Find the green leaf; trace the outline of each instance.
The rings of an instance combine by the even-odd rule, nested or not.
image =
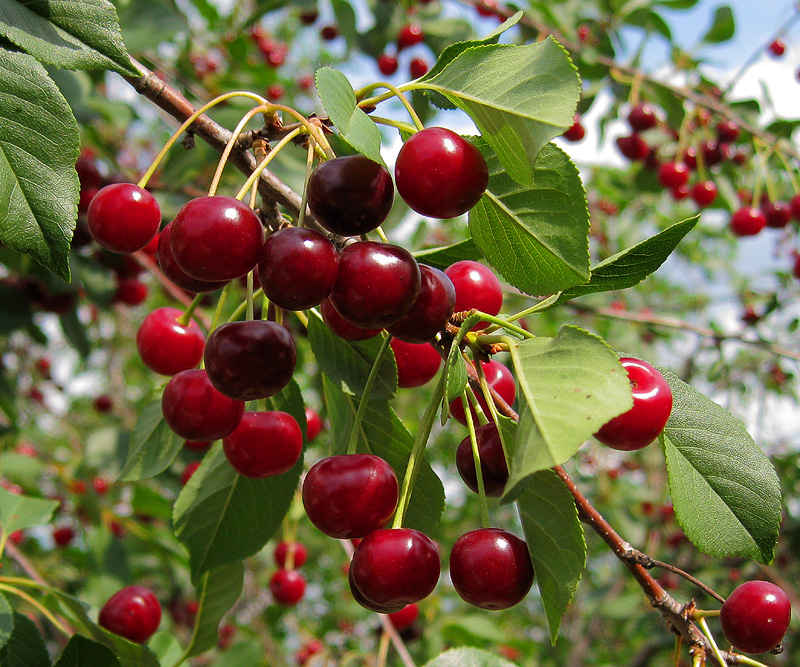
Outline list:
[[[25,615],[13,612],[13,630],[7,642],[0,650],[0,667],[51,667],[51,662],[43,639],[35,623]]]
[[[551,38],[529,45],[506,45],[492,44],[468,47],[435,72],[430,72],[417,83],[420,88],[440,93],[470,116],[496,154],[511,178],[523,184],[531,184],[534,177],[534,163],[542,147],[572,125],[580,93],[580,79],[565,50]]]
[[[131,63],[122,41],[116,12],[112,4],[106,0],[83,0],[76,2],[65,0],[41,0],[34,2],[27,0],[0,0],[0,34],[43,63],[67,69],[110,69],[122,74],[135,76],[140,74],[136,67]]]
[[[690,540],[701,550],[714,557],[748,557],[764,564],[772,561],[781,519],[781,494],[779,481],[772,464],[746,431],[743,425],[724,409],[666,370],[658,368],[669,384],[673,394],[673,409],[664,431],[663,447],[667,462],[669,485],[677,520]]]
[[[170,429],[163,417],[161,400],[157,399],[149,403],[140,413],[137,422],[132,431],[127,460],[125,465],[119,476],[119,481],[134,481],[152,477],[166,470],[181,450],[184,440]]]
[[[242,562],[237,562],[212,570],[204,575],[198,588],[199,607],[188,656],[196,656],[216,646],[219,640],[219,624],[224,616],[236,601],[241,593],[244,579],[244,568]]]
[[[735,35],[735,22],[731,6],[723,5],[716,8],[712,24],[704,36],[701,41],[707,44],[716,44],[730,40]]]
[[[149,49],[154,51],[161,43],[174,41],[176,34],[189,28],[185,15],[178,8],[173,0],[116,0],[116,6],[125,45],[130,53],[140,53]],[[192,4],[200,10],[215,11],[210,4],[195,0]],[[210,16],[206,16],[207,21],[219,21],[219,17],[215,19]]]
[[[0,242],[17,251],[31,256],[63,280],[69,281],[70,273],[68,260],[69,244],[76,219],[79,184],[74,166],[79,154],[80,140],[77,123],[67,103],[44,69],[33,57],[0,48],[0,125],[3,129],[3,140],[0,146]]]
[[[553,306],[576,297],[594,293],[626,289],[637,284],[656,271],[673,251],[688,232],[692,230],[699,220],[699,215],[676,223],[647,239],[608,258],[591,269],[591,280],[586,284],[569,288],[563,292]]]
[[[357,23],[356,14],[352,5],[348,0],[331,0],[331,7],[333,10],[335,22],[340,35],[343,37],[349,49],[357,47],[359,37],[357,29]]]
[[[0,523],[4,533],[9,533],[29,527],[47,524],[51,518],[53,513],[58,506],[58,501],[46,500],[13,494],[0,486]]]
[[[330,67],[324,67],[317,70],[315,77],[317,90],[323,106],[344,140],[356,150],[376,162],[385,166],[380,150],[381,146],[381,135],[376,125],[365,112],[358,108],[354,91],[344,74]]]
[[[555,645],[561,620],[575,592],[586,563],[586,546],[583,530],[573,498],[561,479],[553,471],[547,470],[534,474],[517,501],[526,541],[529,547],[538,585],[550,628],[551,642]]]
[[[513,663],[480,649],[472,648],[460,648],[446,651],[434,659],[425,664],[423,667],[516,667]]]
[[[162,665],[174,665],[178,664],[183,655],[183,648],[177,637],[170,632],[162,631],[158,631],[148,642],[148,646],[157,657]]]
[[[450,246],[424,250],[413,253],[415,257],[420,264],[425,264],[438,269],[444,270],[457,261],[466,260],[471,260],[476,261],[482,259],[482,254],[473,240],[470,238]]]
[[[105,646],[80,635],[73,635],[61,653],[54,667],[84,667],[88,665],[95,667],[120,667],[120,662],[111,650]]]
[[[628,377],[617,356],[607,343],[597,336],[573,326],[563,326],[555,338],[535,338],[513,343],[510,350],[520,390],[519,400],[521,405],[517,439],[511,461],[509,480],[503,497],[505,501],[513,500],[522,489],[521,485],[534,473],[563,463],[573,455],[585,441],[610,419],[632,408],[632,393]]]
[[[13,632],[14,624],[13,611],[4,596],[0,594],[0,648],[6,645]]]
[[[382,343],[382,337],[378,336],[362,341],[348,341],[333,333],[313,311],[309,311],[308,338],[320,369],[335,384],[342,390],[358,397],[362,396],[365,384]],[[386,354],[377,374],[370,399],[385,399],[393,397],[397,390],[397,373],[393,355]]]
[[[536,295],[554,292],[589,281],[589,215],[586,197],[577,169],[566,154],[552,143],[544,147],[535,163],[535,173],[532,185],[521,185],[510,178],[486,144],[477,144],[487,159],[490,175],[487,191],[469,214],[469,227],[476,245],[489,262],[511,285],[528,294]]]
[[[72,308],[66,312],[58,314],[58,318],[63,332],[66,339],[84,360],[88,357],[91,351],[91,345],[87,335],[86,327],[80,320],[76,308]]]

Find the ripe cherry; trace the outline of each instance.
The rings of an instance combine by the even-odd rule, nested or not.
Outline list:
[[[395,629],[399,632],[411,626],[416,621],[419,616],[419,608],[417,604],[413,603],[406,606],[400,610],[389,615],[390,620]]]
[[[161,232],[158,239],[157,254],[158,263],[167,278],[178,287],[191,292],[210,292],[219,289],[225,285],[228,281],[212,281],[198,280],[190,276],[178,266],[172,251],[171,243],[173,223],[169,222]]]
[[[425,37],[421,28],[418,24],[407,24],[401,28],[397,38],[397,48],[400,50],[407,48],[422,42]]]
[[[305,407],[306,427],[306,438],[308,442],[313,442],[323,429],[323,423],[319,413],[307,406]]]
[[[456,296],[454,312],[461,312],[473,309],[492,315],[497,315],[502,308],[503,292],[499,281],[495,274],[487,267],[475,261],[469,260],[462,260],[455,263],[446,269],[445,273],[451,280],[455,288]],[[489,323],[481,321],[473,329],[485,327]]]
[[[706,208],[712,204],[716,198],[717,194],[717,187],[713,181],[708,180],[695,183],[690,190],[690,195],[697,205],[702,208]]]
[[[441,270],[424,265],[419,265],[421,280],[419,293],[410,311],[400,320],[386,329],[396,338],[409,343],[423,343],[432,340],[438,332],[445,328],[454,310],[456,299],[456,292],[452,280]]]
[[[788,629],[791,617],[791,605],[788,597],[781,588],[767,581],[754,580],[746,582],[735,589],[727,599],[720,610],[720,621],[723,634],[735,649],[743,653],[756,654],[768,652],[780,643]]]
[[[332,159],[322,163],[314,171],[309,179],[307,187],[308,205],[318,222],[327,230],[340,236],[359,236],[375,229],[388,217],[395,196],[391,177],[386,168],[362,155],[354,155]]]
[[[285,568],[291,551],[293,555],[293,569],[301,567],[307,561],[307,549],[301,542],[292,542],[280,541],[276,547],[274,553],[274,558],[277,565],[281,568]]]
[[[528,594],[534,579],[534,571],[526,542],[507,531],[495,528],[482,528],[464,534],[455,542],[450,555],[450,576],[457,593],[467,602],[480,608],[492,610],[506,609],[519,603]]]
[[[494,389],[505,402],[509,405],[513,404],[516,396],[516,387],[514,378],[510,370],[500,362],[493,359],[488,362],[480,362],[489,387]],[[458,398],[450,403],[451,415],[462,424],[467,425],[462,400]],[[487,418],[491,419],[491,414],[483,396],[478,394],[478,402]],[[477,416],[472,409],[473,422],[477,424]]]
[[[350,565],[349,578],[351,590],[359,603],[369,609],[383,613],[393,613],[428,596],[436,586],[441,570],[439,552],[434,542],[421,532],[406,528],[375,530],[364,537],[356,548]]]
[[[632,108],[628,116],[628,121],[631,128],[634,132],[642,132],[657,126],[658,119],[654,108],[649,103],[642,103]]]
[[[266,296],[279,307],[295,311],[303,310],[319,305],[330,293],[335,283],[338,272],[338,254],[333,244],[325,236],[311,229],[291,227],[279,230],[270,236],[264,244],[258,263],[258,278]]]
[[[333,333],[346,340],[356,341],[368,339],[377,335],[381,332],[382,328],[372,329],[364,328],[356,326],[346,321],[336,310],[329,299],[324,300],[320,306],[320,313],[324,322]]]
[[[787,202],[776,200],[777,201],[762,203],[761,210],[765,217],[767,227],[774,228],[784,228],[790,220],[792,215],[790,206]]]
[[[384,76],[389,76],[395,73],[398,68],[398,61],[396,57],[385,53],[379,56],[377,60],[378,69]]]
[[[792,274],[796,279],[800,280],[800,255],[796,255],[794,259]]]
[[[731,217],[730,224],[730,228],[732,233],[737,236],[752,236],[758,234],[766,225],[766,219],[763,213],[759,209],[748,207],[744,207],[735,211]]]
[[[219,392],[210,382],[205,370],[196,369],[183,371],[175,375],[167,384],[162,395],[162,408],[165,421],[172,430],[186,440],[217,440],[229,434],[238,426],[244,413],[244,402],[232,399]]]
[[[427,62],[422,58],[417,57],[412,59],[409,64],[409,71],[412,78],[415,79],[419,78],[425,75],[429,71],[429,66]]]
[[[421,215],[437,218],[452,218],[460,216],[477,204],[486,189],[489,177],[487,164],[481,152],[472,144],[451,130],[440,127],[430,127],[416,133],[405,142],[398,153],[395,165],[395,180],[398,192],[408,206]]]
[[[108,481],[103,477],[99,476],[94,476],[91,483],[94,490],[98,495],[103,496],[107,494],[110,485]]]
[[[279,411],[265,411],[263,412],[245,412],[239,425],[229,434],[223,438],[223,451],[227,459],[237,472],[249,478],[258,479],[279,475],[291,469],[299,458],[302,451],[303,442],[302,431],[294,418],[287,413]]]
[[[737,123],[731,120],[723,119],[718,122],[716,126],[716,132],[718,140],[723,143],[731,143],[736,141],[739,137],[740,133],[740,129]]]
[[[154,372],[171,376],[183,370],[194,368],[202,360],[205,338],[195,320],[191,320],[184,326],[177,321],[184,314],[180,309],[169,307],[161,307],[149,313],[140,326],[136,335],[136,346],[143,363]]]
[[[385,526],[394,512],[398,501],[399,486],[392,467],[382,458],[368,454],[328,456],[315,464],[306,475],[302,490],[303,505],[310,520],[321,532],[331,537],[342,539],[360,538]]]
[[[573,123],[562,135],[565,139],[571,142],[577,142],[582,140],[585,136],[585,129],[581,122],[580,118],[576,115]]]
[[[101,394],[95,398],[93,402],[93,406],[98,412],[103,413],[107,413],[111,411],[113,407],[113,399],[109,395],[105,394]]]
[[[295,606],[303,597],[306,585],[305,577],[297,570],[278,569],[271,577],[269,581],[269,589],[275,601],[282,606]]]
[[[181,486],[186,486],[191,478],[200,466],[202,462],[197,461],[187,464],[181,473],[180,480]]]
[[[143,644],[157,631],[161,620],[161,605],[153,592],[146,587],[133,585],[123,588],[108,599],[99,612],[98,624],[111,632],[136,643]]]
[[[784,55],[785,51],[785,44],[783,40],[778,37],[769,44],[768,49],[771,54],[776,57],[780,57]]]
[[[54,528],[52,531],[52,536],[55,544],[59,547],[65,547],[71,544],[75,536],[75,531],[73,527],[69,526],[60,526]]]
[[[800,194],[795,194],[790,201],[790,207],[792,218],[796,221],[800,222]]]
[[[296,349],[291,335],[286,328],[274,322],[259,320],[228,322],[214,330],[207,340],[204,355],[204,361],[209,380],[218,390],[228,397],[243,401],[269,397],[279,392],[290,380],[294,372],[296,361]]]
[[[509,475],[503,447],[498,432],[496,424],[492,422],[476,428],[476,436],[485,492],[488,497],[498,497],[502,496]],[[459,445],[456,452],[456,466],[463,481],[476,494],[479,490],[477,476],[472,447],[469,435]]]
[[[679,188],[687,184],[690,176],[688,167],[683,162],[668,162],[661,165],[658,172],[658,180],[663,186],[672,190]]]
[[[91,200],[87,213],[87,219],[89,231],[96,242],[104,248],[117,253],[132,253],[145,247],[157,233],[161,220],[161,213],[157,201],[149,192],[136,185],[128,183],[115,183],[100,189]]]
[[[632,161],[645,161],[650,156],[651,150],[650,146],[638,134],[634,134],[617,138],[616,143],[623,156]]]
[[[431,380],[437,373],[441,364],[442,358],[439,354],[430,344],[424,343],[420,344],[408,343],[398,339],[393,339],[390,343],[394,354],[397,367],[398,379],[398,387],[403,388],[412,388],[422,386]]]
[[[113,298],[114,302],[121,303],[132,306],[140,305],[146,300],[149,292],[147,285],[143,283],[135,278],[119,278],[117,282],[117,288]]]
[[[670,415],[672,407],[672,395],[670,387],[658,370],[648,363],[637,359],[623,357],[620,362],[627,372],[633,390],[633,408],[606,423],[595,435],[598,440],[607,446],[617,450],[628,451],[638,450],[652,443],[662,431]]]

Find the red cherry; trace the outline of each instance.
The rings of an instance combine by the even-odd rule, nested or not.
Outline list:
[[[487,362],[480,362],[489,387],[494,389],[508,405],[512,405],[516,396],[516,387],[514,378],[510,370],[500,362],[493,360]],[[467,425],[462,400],[458,398],[450,403],[450,414],[462,424]],[[478,402],[487,418],[491,419],[491,414],[483,396],[478,394]],[[473,422],[477,424],[477,416],[472,409]]]
[[[744,653],[753,654],[767,653],[780,643],[788,629],[791,617],[791,605],[788,597],[782,589],[767,581],[754,580],[746,582],[735,589],[723,604],[720,613],[720,623],[723,634],[736,650]]]
[[[411,626],[416,621],[419,616],[419,608],[417,604],[413,603],[406,606],[400,610],[389,615],[390,620],[395,629],[399,632]]]
[[[495,274],[487,267],[475,261],[469,260],[462,260],[455,263],[446,269],[445,273],[451,280],[455,288],[456,296],[454,312],[463,312],[473,309],[492,315],[497,315],[502,308],[503,294],[501,285]],[[487,326],[489,322],[481,321],[472,329],[478,329]]]
[[[440,127],[430,127],[416,133],[405,142],[398,153],[395,165],[395,181],[398,192],[411,209],[422,215],[437,218],[455,218],[465,213],[477,203],[485,191],[488,183],[488,168],[481,152],[472,144],[451,130]]]
[[[634,132],[642,132],[657,126],[658,119],[654,107],[647,103],[642,103],[632,108],[628,116],[628,121],[631,128]]]
[[[623,156],[632,161],[646,161],[651,153],[651,148],[637,133],[630,135],[616,138],[616,143]]]
[[[160,624],[162,613],[160,603],[152,591],[142,586],[129,586],[122,589],[110,597],[100,610],[97,624],[113,633],[140,644],[146,642],[157,630]]]
[[[792,273],[796,279],[800,280],[800,255],[795,257]]]
[[[327,41],[331,41],[337,38],[339,34],[338,26],[332,25],[326,25],[321,28],[320,34],[323,40]]]
[[[282,84],[276,82],[269,85],[267,89],[267,97],[269,100],[276,101],[283,97],[285,90]]]
[[[631,358],[621,358],[620,362],[627,372],[633,391],[633,408],[606,423],[594,436],[601,442],[611,448],[624,451],[638,450],[648,445],[656,439],[666,424],[672,409],[672,395],[670,387],[658,370],[646,362]]]
[[[716,126],[716,131],[718,140],[723,143],[731,143],[736,141],[739,137],[740,133],[740,129],[737,123],[731,120],[723,119],[718,122]]]
[[[800,222],[800,194],[795,194],[792,198],[789,203],[792,217],[794,220]]]
[[[104,478],[99,476],[95,476],[92,480],[92,486],[97,494],[101,496],[106,495],[109,489],[109,482]]]
[[[684,185],[674,188],[670,190],[671,197],[676,201],[682,200],[689,196],[690,191],[688,185],[684,184]]]
[[[144,302],[147,298],[149,290],[147,286],[136,278],[119,278],[117,285],[117,289],[114,296],[114,301],[133,306],[139,305]]]
[[[109,395],[103,394],[95,398],[93,404],[94,408],[99,412],[104,413],[108,413],[113,407],[113,400]]]
[[[307,406],[305,407],[306,427],[306,438],[308,442],[312,442],[319,435],[323,428],[322,420],[319,414],[314,410]]]
[[[200,466],[201,462],[198,461],[187,464],[183,470],[180,476],[180,480],[181,486],[185,486]]]
[[[785,44],[783,40],[778,37],[769,44],[768,49],[771,54],[776,57],[780,57],[784,55],[785,51]]]
[[[396,41],[398,50],[401,50],[412,46],[422,42],[424,38],[423,32],[420,26],[416,24],[407,24],[401,28]]]
[[[384,76],[389,76],[395,73],[398,68],[398,61],[396,57],[385,53],[379,56],[377,60],[378,69]]]
[[[431,380],[437,373],[441,364],[442,358],[432,346],[426,343],[419,344],[407,343],[398,339],[393,339],[390,343],[394,354],[397,367],[398,379],[398,387],[403,388],[412,388],[422,386]]]
[[[488,497],[498,497],[502,496],[509,475],[503,447],[499,435],[496,424],[492,422],[476,428],[476,436],[485,492]],[[462,479],[469,488],[475,493],[479,492],[476,469],[470,437],[466,436],[459,445],[456,452],[456,465]]]
[[[210,441],[198,441],[186,440],[184,443],[184,447],[190,450],[197,451],[205,451],[209,449],[213,443]]]
[[[711,205],[717,197],[717,188],[714,182],[709,180],[710,181],[701,181],[697,183],[691,188],[690,193],[691,197],[700,208],[705,208]]]
[[[302,432],[294,417],[284,412],[274,411],[264,412],[245,412],[239,425],[229,434],[223,438],[223,450],[227,459],[238,473],[250,478],[259,479],[279,475],[291,469],[299,458],[302,451],[303,441]]]
[[[767,227],[774,228],[784,228],[788,223],[793,215],[789,203],[782,201],[775,201],[773,202],[768,202],[762,205],[761,210],[765,217]]]
[[[136,346],[143,363],[154,372],[171,376],[183,370],[194,368],[202,359],[205,342],[204,335],[194,320],[185,325],[179,324],[178,319],[184,314],[180,309],[169,307],[161,307],[149,313],[140,326],[136,335]]]
[[[300,13],[299,17],[302,24],[305,25],[311,25],[316,22],[319,16],[319,12],[316,10],[308,10]]]
[[[298,570],[292,570],[278,569],[271,577],[269,581],[269,589],[276,603],[283,606],[295,606],[303,597],[306,585],[305,577]]]
[[[189,276],[180,268],[175,260],[171,247],[172,229],[173,222],[169,222],[161,232],[158,239],[157,254],[158,263],[167,278],[174,284],[182,289],[192,292],[208,292],[217,290],[224,286],[228,281],[210,281],[198,280]]]
[[[346,340],[356,341],[368,339],[377,335],[381,332],[382,328],[372,329],[362,328],[349,323],[338,313],[328,298],[323,301],[320,307],[320,313],[324,322],[333,333]]]
[[[63,548],[71,544],[75,536],[75,530],[70,526],[62,526],[56,527],[52,530],[52,536],[56,546]]]
[[[444,329],[454,310],[456,299],[456,292],[452,280],[443,272],[438,269],[424,265],[419,265],[421,280],[419,294],[409,313],[393,325],[387,327],[387,331],[397,338],[408,343],[424,343],[433,339],[437,333]]]
[[[429,66],[427,62],[422,58],[417,57],[411,60],[409,64],[409,71],[412,78],[415,79],[419,78],[425,75],[429,71]]]
[[[730,221],[730,228],[732,233],[737,236],[752,236],[757,234],[766,226],[766,219],[764,215],[760,210],[753,208],[746,207],[737,210],[733,214]]]
[[[561,135],[570,142],[577,142],[582,140],[585,136],[585,129],[578,115],[575,115],[573,124]]]
[[[669,162],[661,165],[658,172],[658,181],[665,187],[674,190],[688,183],[690,173],[688,168],[683,162]]]
[[[299,568],[307,561],[307,549],[302,543],[281,541],[276,547],[274,553],[274,558],[277,565],[281,568],[286,568],[286,565],[290,551],[293,552],[293,568]]]
[[[145,247],[157,233],[161,220],[160,208],[154,197],[147,191],[136,185],[128,183],[116,183],[104,187],[92,198],[87,211],[88,228],[95,241],[105,249],[119,253],[132,253]]]
[[[103,177],[98,168],[92,151],[88,149],[84,149],[76,162],[75,167],[79,180],[81,190],[93,189],[96,191],[102,187],[103,181]]]

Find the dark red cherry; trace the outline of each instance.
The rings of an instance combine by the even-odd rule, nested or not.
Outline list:
[[[670,192],[671,197],[676,201],[679,201],[685,199],[689,196],[690,190],[687,184],[671,189]]]
[[[368,454],[330,456],[321,460],[310,469],[305,478],[302,490],[303,505],[310,520],[321,532],[331,537],[342,539],[360,538],[371,532],[384,527],[394,513],[398,500],[399,485],[391,466],[382,458]]]
[[[395,73],[398,68],[398,61],[396,57],[385,53],[379,56],[377,60],[378,69],[384,76],[389,76]]]
[[[146,587],[133,585],[123,588],[109,598],[100,610],[98,618],[98,624],[111,632],[136,643],[143,644],[157,631],[161,621],[161,606],[154,593]]]
[[[187,325],[183,325],[178,322],[183,313],[180,309],[169,307],[161,307],[149,313],[140,326],[136,335],[136,344],[138,352],[144,364],[153,371],[165,375],[174,375],[178,372],[196,367],[202,359],[205,342],[205,337],[196,322],[191,319]]]
[[[307,561],[307,549],[302,543],[294,541],[295,542],[280,541],[276,547],[274,553],[274,558],[277,565],[281,568],[285,568],[291,551],[293,561],[293,569],[301,567]]]
[[[726,159],[729,149],[726,144],[721,144],[715,140],[711,140],[701,144],[701,149],[703,153],[703,159],[706,166],[710,167],[720,163]]]
[[[327,230],[340,236],[359,236],[375,229],[388,217],[395,196],[391,177],[386,168],[362,155],[354,155],[332,159],[322,163],[314,170],[307,184],[308,205],[318,222]]]
[[[398,339],[393,339],[390,343],[395,357],[398,376],[398,387],[403,388],[412,388],[422,386],[431,380],[437,373],[441,364],[442,358],[438,352],[428,343],[417,344],[413,343],[407,343]]]
[[[792,216],[791,209],[789,203],[779,200],[762,204],[761,209],[765,217],[767,227],[774,228],[784,228],[788,223]]]
[[[319,305],[330,293],[335,283],[338,272],[338,254],[332,243],[320,233],[307,228],[291,227],[279,230],[270,236],[264,244],[258,264],[258,278],[266,296],[279,307],[295,311],[303,310]]]
[[[405,142],[399,151],[395,164],[395,181],[398,192],[408,206],[421,215],[437,218],[455,218],[465,213],[477,203],[485,191],[488,183],[488,167],[480,151],[472,144],[451,130],[440,127],[430,127],[416,133]]]
[[[409,71],[412,78],[415,79],[422,77],[428,72],[429,68],[427,61],[422,58],[418,57],[412,59],[409,64]]]
[[[58,527],[54,527],[52,531],[52,535],[55,545],[62,548],[70,545],[75,537],[75,531],[73,527],[69,526],[60,526]]]
[[[121,303],[132,306],[140,305],[146,300],[149,292],[147,285],[143,283],[137,278],[118,278],[117,287],[114,297],[114,302]]]
[[[257,214],[244,203],[231,197],[219,196],[198,197],[186,203],[179,211],[172,223],[171,249],[178,266],[192,278],[205,281],[225,281],[244,275],[257,265],[264,241],[264,229]]]
[[[501,363],[495,360],[491,360],[487,362],[480,362],[487,382],[509,406],[513,404],[516,396],[516,387],[514,378],[510,370]],[[463,404],[459,397],[450,403],[451,415],[462,424],[466,425],[466,419]],[[491,420],[491,414],[482,395],[478,393],[478,402],[487,417]],[[477,415],[472,411],[473,422],[477,424]]]
[[[422,42],[425,37],[421,28],[418,24],[407,24],[403,26],[398,34],[397,40],[397,48],[400,50],[407,48]]]
[[[646,161],[651,152],[651,148],[637,133],[630,135],[616,138],[616,143],[623,156],[632,161]]]
[[[723,119],[716,124],[716,133],[719,142],[726,143],[731,143],[736,141],[739,137],[740,133],[740,129],[738,125],[735,121]]]
[[[232,399],[219,392],[210,382],[204,369],[185,370],[173,376],[166,386],[162,398],[162,409],[165,420],[172,430],[186,440],[219,440],[231,432],[240,424],[244,411],[244,402]]]
[[[717,188],[714,182],[709,180],[710,181],[701,181],[695,184],[690,190],[690,194],[692,198],[699,207],[705,208],[711,205],[717,197]]]
[[[611,448],[624,451],[638,450],[652,443],[662,431],[670,415],[672,407],[672,395],[670,387],[658,370],[646,362],[632,358],[621,358],[620,362],[627,372],[633,390],[633,408],[606,423],[594,436],[601,442]]]
[[[409,627],[416,621],[419,616],[419,608],[417,604],[413,603],[406,606],[400,610],[389,615],[389,619],[396,630],[399,632]]]
[[[577,142],[582,140],[585,136],[585,129],[581,122],[580,118],[576,115],[573,123],[562,135],[565,139],[571,142]]]
[[[672,190],[679,188],[687,184],[689,179],[690,173],[688,168],[683,162],[668,162],[661,165],[658,172],[658,177],[659,181],[663,186]]]
[[[732,233],[737,236],[752,236],[758,234],[766,225],[766,219],[763,213],[759,209],[747,207],[736,210],[731,217],[730,224],[730,228]]]
[[[271,577],[269,583],[269,589],[275,601],[282,606],[294,606],[303,598],[306,585],[305,577],[298,570],[292,570],[278,569]]]
[[[245,412],[239,425],[229,434],[223,438],[223,451],[228,461],[238,473],[250,478],[259,479],[279,475],[291,469],[299,458],[302,451],[303,441],[302,431],[294,418],[287,413],[279,411],[265,411],[263,412]]]
[[[783,40],[779,38],[777,38],[771,42],[768,47],[769,52],[774,56],[777,57],[783,56],[785,52],[785,44]]]
[[[99,170],[93,153],[89,150],[83,150],[76,162],[75,167],[79,180],[81,191],[92,189],[96,191],[102,187],[103,183],[103,177]]]
[[[406,528],[375,530],[364,537],[355,550],[349,570],[351,589],[358,592],[361,606],[383,613],[394,613],[409,604],[416,603],[428,596],[436,588],[441,569],[438,549],[433,541],[421,532]]]
[[[507,531],[495,528],[482,528],[464,534],[455,542],[450,555],[450,574],[452,582],[459,596],[467,602],[480,608],[492,610],[506,609],[520,603],[531,588],[534,578],[534,571],[526,542]]]
[[[488,497],[498,497],[502,496],[509,475],[503,447],[498,432],[496,424],[492,422],[476,428],[476,436],[485,492]],[[466,436],[459,445],[456,452],[456,466],[463,481],[473,492],[478,493],[478,480],[470,437]]]
[[[421,278],[419,295],[408,314],[387,329],[394,337],[409,343],[424,343],[433,339],[437,333],[445,327],[454,311],[456,300],[456,292],[452,280],[443,272],[438,269],[424,265],[419,265]]]
[[[312,442],[319,435],[323,428],[323,423],[319,414],[311,408],[306,406],[305,409],[306,425],[306,438],[308,442]]]
[[[185,486],[200,466],[201,462],[195,461],[187,464],[181,473],[180,480],[181,486]]]
[[[270,397],[279,392],[290,380],[294,372],[296,361],[296,349],[291,335],[286,328],[274,322],[258,320],[225,323],[214,330],[207,340],[204,355],[205,368],[211,383],[226,396],[244,401]]]
[[[418,265],[413,256],[402,247],[392,244],[363,241],[346,246],[340,253],[338,278],[330,295],[330,302],[341,316],[353,325],[368,329],[382,328],[394,324],[411,310],[419,294],[421,277]]]
[[[492,315],[497,315],[502,308],[503,294],[501,284],[492,270],[476,261],[468,260],[463,260],[453,264],[445,270],[445,274],[451,279],[455,288],[456,296],[454,312],[461,312],[473,309]],[[473,329],[481,328],[487,326],[488,322],[479,322]]]
[[[794,259],[792,274],[796,279],[800,280],[800,255],[796,255]]]
[[[381,332],[382,328],[370,329],[355,326],[346,321],[336,310],[328,298],[324,300],[320,306],[320,313],[324,322],[333,333],[346,340],[356,341],[368,339],[377,335]]]
[[[735,589],[723,604],[720,613],[720,623],[723,634],[735,649],[743,653],[752,654],[767,653],[780,643],[788,629],[791,617],[791,604],[785,592],[776,585],[766,581],[755,580],[746,582]]]
[[[210,441],[198,441],[186,440],[184,443],[184,447],[190,450],[195,451],[206,451],[210,448],[213,443]]]
[[[632,108],[629,113],[628,118],[629,125],[634,132],[642,132],[657,126],[658,119],[654,107],[647,103],[642,103]]]
[[[118,253],[132,253],[145,247],[157,233],[161,220],[161,213],[157,201],[149,192],[136,185],[128,183],[115,183],[102,188],[93,197],[87,211],[87,221],[90,234],[99,245],[108,250]]]
[[[171,282],[182,289],[192,292],[210,292],[219,289],[225,285],[228,281],[210,281],[198,280],[187,275],[178,265],[172,252],[171,243],[173,222],[169,222],[161,232],[158,239],[157,258],[160,268]]]
[[[795,194],[790,201],[790,207],[792,218],[796,221],[800,222],[800,194]]]

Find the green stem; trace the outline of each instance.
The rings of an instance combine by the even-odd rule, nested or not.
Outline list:
[[[12,594],[25,600],[39,610],[59,631],[68,636],[71,634],[58,619],[46,608],[37,600],[26,592],[22,591],[15,587],[4,584],[0,584],[0,590]]]
[[[726,665],[727,662],[721,653],[710,631],[705,618],[703,617],[697,619],[699,625],[706,636],[711,646],[713,652],[720,665]]]
[[[178,324],[184,327],[188,325],[192,318],[194,312],[206,295],[203,293],[198,293],[193,299],[192,301],[178,320]]]
[[[481,517],[481,524],[483,528],[490,528],[488,508],[479,451],[476,433],[471,411],[468,408],[468,401],[466,391],[462,394],[461,399],[465,409],[465,415],[476,473]]]
[[[389,240],[388,238],[380,226],[375,230],[378,235],[381,239],[382,242],[387,244],[391,242]]]
[[[211,324],[209,328],[209,333],[211,333],[217,326],[220,319],[225,301],[231,288],[232,282],[228,282],[223,289],[220,295]]]
[[[238,200],[242,200],[246,193],[250,189],[266,168],[282,149],[301,133],[303,128],[298,127],[280,140],[275,146],[263,159],[257,166],[241,188],[235,197]]]
[[[414,135],[418,130],[415,126],[405,122],[373,115],[369,115],[374,123],[396,128],[401,131],[407,132]]]
[[[756,660],[743,655],[737,654],[736,657],[737,662],[740,664],[750,665],[752,667],[769,667],[764,663],[760,662]]]
[[[477,312],[480,317],[479,321],[487,321],[498,326],[496,327],[490,327],[486,329],[485,333],[489,333],[498,328],[502,328],[510,333],[515,333],[523,338],[535,338],[535,335],[512,323],[507,319],[485,314],[487,313]]]
[[[310,141],[309,143],[304,183],[302,192],[300,210],[298,215],[297,226],[299,227],[303,227],[305,220],[307,205],[308,193],[307,185],[314,168],[314,142]]]
[[[559,292],[552,295],[528,308],[511,315],[506,318],[508,322],[513,322],[528,316],[547,309],[558,300],[562,293],[563,292]]]
[[[232,322],[238,319],[246,309],[248,304],[247,300],[237,307],[228,319],[227,322]],[[258,288],[260,289],[253,293],[253,299],[257,298],[263,295],[263,288]]]
[[[246,301],[246,318],[249,322],[254,319],[254,296],[253,292],[254,284],[254,270],[247,272],[246,283],[247,296]]]

